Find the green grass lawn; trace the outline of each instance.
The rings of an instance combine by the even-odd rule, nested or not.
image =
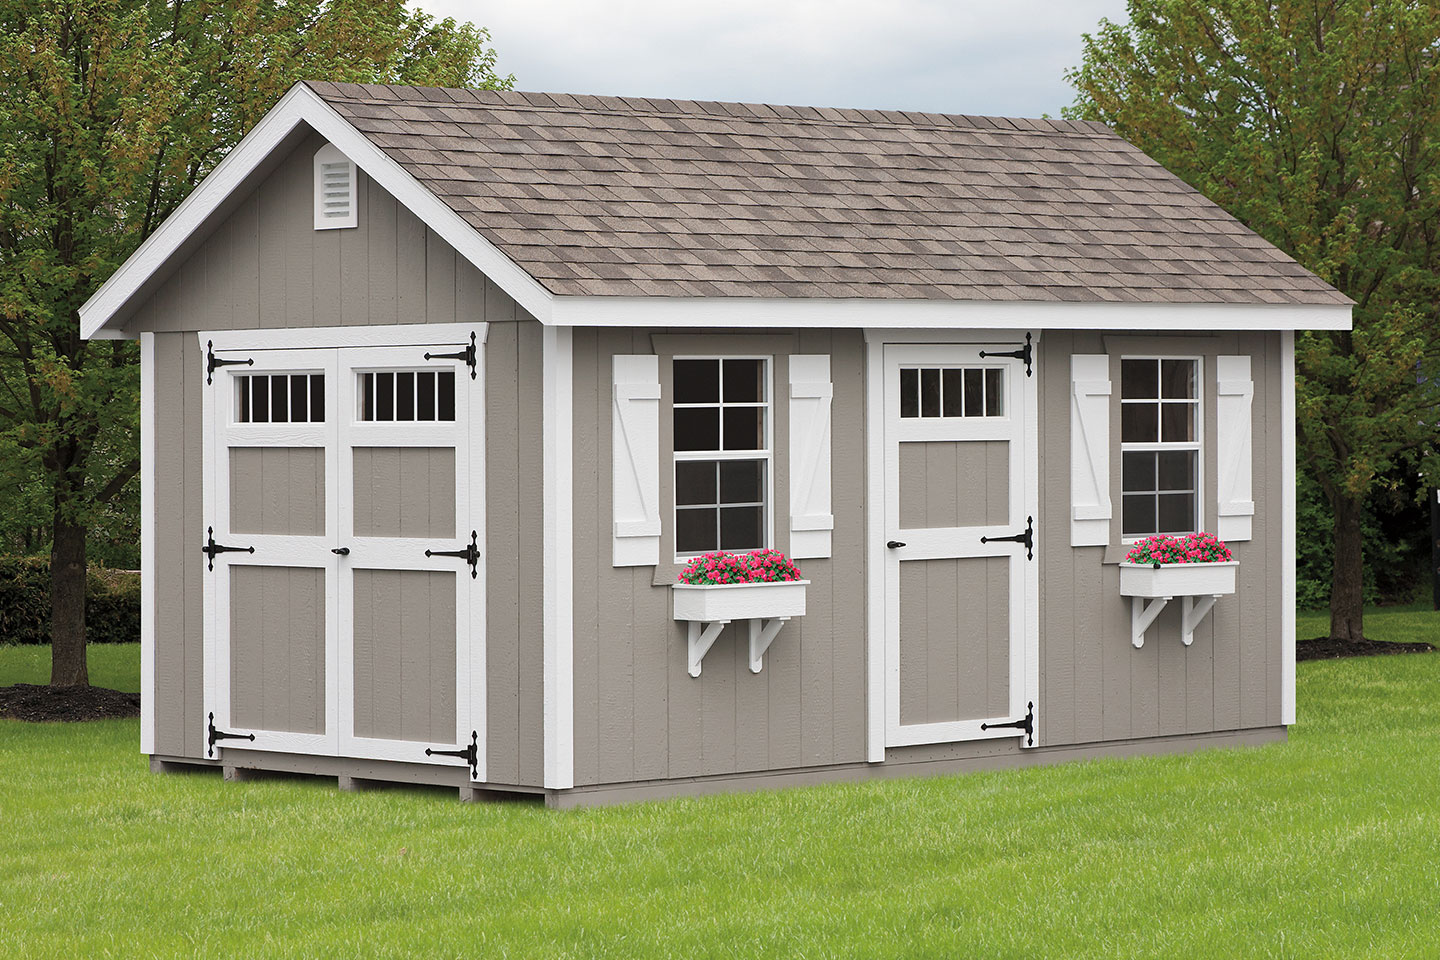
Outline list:
[[[1440,925],[1440,654],[1301,663],[1298,677],[1299,723],[1287,744],[917,780],[832,786],[561,813],[526,805],[459,805],[451,793],[410,790],[342,795],[325,779],[224,784],[216,774],[150,776],[139,753],[136,721],[67,725],[0,724],[0,957],[34,956],[813,957],[1435,957]],[[135,688],[134,648],[91,653],[93,682]],[[1440,614],[1379,612],[1367,626],[1379,638],[1418,629],[1440,634]],[[0,647],[0,684],[44,677],[31,651]]]

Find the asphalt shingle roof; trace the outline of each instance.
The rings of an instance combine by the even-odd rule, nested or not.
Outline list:
[[[1090,122],[312,82],[316,93],[540,283],[556,295],[712,297],[904,298],[933,300],[1194,302],[1349,304],[1348,299],[1101,124]]]

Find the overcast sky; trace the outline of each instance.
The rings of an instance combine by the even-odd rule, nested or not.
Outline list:
[[[1125,0],[726,0],[512,0],[496,3],[461,0],[417,0],[431,14],[472,20],[491,30],[501,73],[514,73],[518,89],[529,90],[855,107],[904,108],[941,112],[1023,116],[1055,115],[1074,98],[1062,71],[1079,63],[1082,32],[1093,31],[1102,17],[1124,21]]]

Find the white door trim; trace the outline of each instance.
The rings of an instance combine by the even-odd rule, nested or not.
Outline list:
[[[868,761],[884,761],[884,747],[1018,736],[1014,728],[980,730],[980,724],[1014,720],[1026,715],[1030,703],[1038,704],[1039,680],[1039,534],[1036,530],[1037,558],[1027,561],[1019,543],[1004,547],[1006,553],[1019,556],[1021,590],[1011,593],[1010,623],[1018,626],[1020,656],[1011,659],[1010,716],[943,723],[899,725],[898,594],[898,555],[884,546],[898,528],[898,501],[893,501],[898,471],[898,441],[912,434],[918,440],[922,428],[890,424],[886,403],[898,388],[898,371],[892,379],[891,369],[898,362],[930,360],[935,352],[910,333],[889,344],[877,336],[869,339],[867,377],[868,494],[872,507],[867,528],[869,538]],[[1008,360],[1010,409],[1019,422],[1012,428],[966,423],[977,437],[1011,437],[1017,428],[1023,441],[1012,447],[1011,477],[1019,477],[1020,495],[1011,497],[1010,523],[994,528],[963,528],[966,538],[1007,535],[1025,529],[1026,517],[1038,518],[1038,381],[1019,360]],[[905,556],[918,560],[943,547],[944,556],[956,556],[955,536],[933,531],[906,540]],[[958,337],[950,341],[952,346],[992,346],[997,350],[1015,349],[1011,340],[986,344]]]
[[[478,346],[486,341],[488,330],[486,322],[472,323],[451,323],[257,329],[240,329],[200,333],[199,338],[202,354],[207,342],[213,342],[215,351],[252,350],[276,350],[353,347],[404,347],[467,344],[471,333],[475,333]]]

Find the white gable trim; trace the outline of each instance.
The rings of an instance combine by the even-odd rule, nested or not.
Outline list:
[[[1041,301],[944,301],[893,299],[590,297],[555,297],[546,323],[567,326],[654,327],[719,327],[968,329],[979,328],[1010,330],[1058,329],[1067,330],[1268,330],[1351,329],[1350,306],[1112,303]]]
[[[247,134],[161,225],[80,308],[81,331],[84,338],[117,338],[125,334],[105,326],[171,258],[260,164],[264,162],[300,123],[306,123],[352,161],[538,320],[549,322],[553,296],[325,102],[311,88],[299,83]]]

